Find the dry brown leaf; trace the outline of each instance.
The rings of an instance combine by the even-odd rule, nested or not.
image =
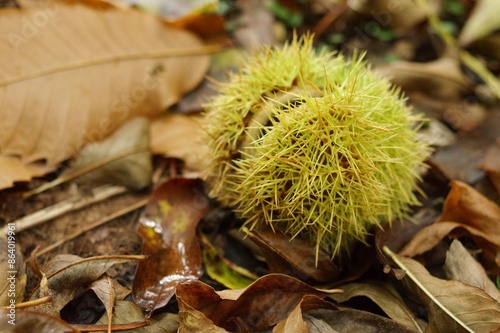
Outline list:
[[[318,309],[322,309],[337,310],[333,304],[328,302],[317,296],[313,295],[307,295],[302,298],[300,303],[291,311],[287,318],[278,323],[273,330],[273,333],[310,333],[310,331],[306,321],[303,318],[303,314],[309,311]]]
[[[459,180],[471,184],[477,183],[485,176],[485,172],[477,167],[482,161],[487,151],[495,142],[499,137],[500,133],[498,129],[500,128],[500,112],[489,112],[485,121],[478,127],[471,132],[461,133],[457,135],[455,144],[437,149],[431,158],[430,163],[446,176],[450,180]],[[465,121],[465,117],[461,120],[457,118],[456,121]]]
[[[309,241],[298,237],[291,239],[283,234],[269,230],[255,230],[248,233],[248,237],[259,246],[265,258],[271,272],[276,273],[281,273],[297,277],[303,281],[320,282],[324,283],[333,281],[341,272],[341,269],[335,266],[328,254],[321,250],[316,256],[316,249]]]
[[[500,247],[500,207],[463,182],[457,181],[453,181],[451,190],[446,199],[442,214],[436,223],[426,227],[417,232],[411,241],[401,250],[400,254],[412,257],[428,251],[433,248],[445,237],[455,230],[461,231],[465,230],[483,250],[486,260],[500,267],[499,257]]]
[[[412,333],[416,333],[418,332],[406,326],[389,319],[388,318],[364,311],[352,309],[341,309],[340,311],[322,310],[316,310],[305,316],[309,318],[312,316],[318,320],[320,320],[328,325],[337,332],[342,333],[360,332],[365,333],[380,333],[385,332]]]
[[[9,156],[4,156],[0,155],[0,190],[6,188],[13,186],[15,182],[28,181],[34,177],[39,177],[44,175],[55,170],[55,167],[51,166],[44,165],[40,163],[30,163],[28,164],[24,163],[17,158]]]
[[[113,265],[143,259],[142,256],[121,255],[109,256],[99,256],[87,258],[83,258],[73,255],[58,255],[51,260],[45,267],[46,279],[42,279],[41,283],[33,292],[31,296],[31,300],[38,298],[40,296],[52,296],[51,308],[55,311],[59,311],[69,302],[75,297],[81,294]]]
[[[355,282],[340,286],[344,293],[328,296],[338,302],[345,302],[354,297],[358,297],[362,296],[367,297],[377,304],[390,318],[402,324],[412,328],[419,332],[423,332],[415,316],[407,306],[404,301],[395,288],[388,284],[376,281],[372,281],[368,282]]]
[[[46,0],[22,9],[3,9],[0,30],[7,32],[0,41],[0,63],[7,64],[0,73],[0,154],[18,156],[25,163],[46,159],[48,165],[53,165],[75,154],[84,143],[102,139],[126,120],[139,115],[154,116],[177,101],[181,96],[200,82],[209,65],[209,57],[205,55],[185,55],[200,53],[202,43],[190,33],[170,27],[154,17],[132,9],[115,8],[102,2],[81,0],[69,2]]]
[[[194,171],[198,171],[202,170],[205,164],[205,157],[207,148],[201,141],[202,128],[201,125],[202,117],[195,115],[170,114],[154,120],[151,125],[151,149],[154,154],[177,158],[183,160],[187,169]]]
[[[392,258],[398,267],[407,271],[404,281],[410,290],[418,296],[420,300],[427,308],[429,315],[429,324],[426,331],[428,333],[466,332],[487,333],[500,329],[500,304],[481,289],[452,280],[443,280],[432,276],[421,264],[414,260],[394,253],[385,247],[383,251]]]
[[[383,75],[388,77],[394,84],[400,86],[406,91],[421,91],[431,96],[447,99],[455,99],[463,93],[472,90],[471,86],[467,79],[461,70],[459,61],[451,57],[443,57],[427,63],[421,63],[402,61],[396,61],[387,65],[378,67],[377,71]]]
[[[150,185],[153,171],[152,158],[149,148],[150,143],[149,132],[150,123],[148,119],[144,117],[137,117],[127,122],[105,139],[85,146],[79,153],[76,159],[72,161],[71,166],[65,172],[70,174],[114,157],[121,157],[113,161],[103,165],[82,176],[77,178],[77,182],[86,182],[96,185],[109,184],[125,186],[132,189],[142,189]]]
[[[466,284],[480,288],[497,301],[500,302],[500,292],[492,281],[488,277],[485,270],[481,264],[475,260],[472,256],[462,244],[459,240],[454,240],[446,254],[446,259],[444,267],[447,278],[459,281]]]

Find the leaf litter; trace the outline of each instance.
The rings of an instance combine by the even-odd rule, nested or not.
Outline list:
[[[428,197],[422,198],[423,207],[414,210],[411,219],[377,234],[348,258],[334,262],[324,257],[316,267],[309,254],[312,249],[298,239],[290,242],[274,234],[251,234],[237,241],[248,248],[244,256],[241,247],[221,247],[216,237],[198,239],[199,226],[216,225],[212,232],[221,234],[238,227],[240,222],[230,216],[207,215],[209,199],[204,195],[204,184],[196,180],[179,177],[185,171],[197,173],[202,167],[204,150],[198,138],[201,119],[194,115],[172,114],[152,120],[151,133],[154,173],[147,177],[154,184],[140,192],[128,190],[102,203],[110,210],[106,214],[97,203],[20,233],[21,250],[27,257],[35,245],[58,242],[53,254],[83,253],[88,259],[66,256],[51,262],[47,252],[42,258],[40,272],[47,271],[38,287],[33,286],[33,272],[27,271],[27,291],[53,297],[51,302],[35,306],[45,314],[17,308],[17,329],[26,331],[35,327],[41,331],[115,330],[128,329],[134,332],[197,332],[204,330],[216,332],[265,330],[279,332],[399,332],[498,331],[498,288],[491,282],[500,275],[498,231],[498,122],[498,102],[494,96],[494,81],[482,81],[464,69],[463,57],[456,55],[445,40],[442,45],[425,30],[437,27],[430,14],[437,14],[459,27],[473,26],[484,20],[484,0],[476,8],[466,1],[444,0],[445,12],[432,8],[422,11],[424,1],[402,3],[412,11],[392,7],[391,1],[381,0],[373,7],[364,2],[349,1],[347,6],[317,1],[311,8],[305,3],[285,4],[285,13],[324,16],[324,26],[316,38],[327,47],[340,47],[335,41],[341,34],[346,42],[341,50],[349,53],[353,45],[366,49],[375,66],[403,87],[410,103],[447,128],[427,132],[424,139],[438,147],[421,188]],[[164,79],[169,87],[185,84],[183,89],[155,91],[161,94],[128,106],[139,115],[159,114],[200,81],[208,66],[208,57],[192,55],[187,66],[179,66],[179,74]],[[235,29],[237,39],[252,49],[262,37],[270,43],[279,42],[283,38],[282,16],[273,17],[256,3],[242,8],[241,19],[258,16],[267,21],[261,26],[248,25],[246,30],[238,28],[237,7],[226,9],[226,29]],[[19,187],[0,192],[1,219],[11,221],[53,203],[55,199],[85,193],[95,181],[77,185],[72,181],[29,199],[30,207],[25,208],[14,199]],[[23,156],[0,156],[3,186],[58,170],[60,158],[52,166],[44,161],[35,165],[33,156],[61,156],[62,149],[44,151],[31,150]],[[84,233],[62,247],[60,224],[71,230],[79,224],[88,224],[116,211],[139,202],[155,188],[159,190],[169,183],[165,200],[150,195],[148,207],[142,213],[139,205],[116,222]],[[469,49],[495,76],[498,72],[487,57],[495,36],[491,26],[479,26],[479,30],[471,33],[463,28],[454,46],[467,44]],[[154,215],[149,229],[138,223],[146,258],[122,274],[115,268],[127,265],[103,264],[99,256],[121,252],[139,254],[141,248],[124,246],[133,243],[137,221]],[[70,10],[87,6],[98,20],[113,16],[141,17],[141,13],[99,1],[74,1],[80,5],[63,4],[60,19],[71,20]],[[85,303],[96,298],[105,313],[88,325],[69,325],[59,318],[77,302]],[[188,20],[170,21],[173,25],[198,32],[200,36],[213,38],[223,28],[215,23],[205,35],[196,25],[212,22],[193,11]],[[121,62],[116,70],[116,95],[96,84],[90,99],[100,96],[121,98],[132,92],[125,81],[119,85],[125,64]],[[250,252],[262,265],[241,267],[240,262]],[[177,108],[183,112],[199,112],[200,105],[199,101]],[[107,136],[127,120],[120,119],[103,127]],[[447,11],[451,3],[462,7],[462,17]],[[86,111],[90,103],[72,94],[67,101],[78,101]],[[42,88],[38,101],[45,107],[51,104]],[[40,10],[29,1],[22,1],[23,11]],[[44,182],[36,180],[21,186],[22,190]],[[184,69],[198,64],[198,71],[192,75]],[[390,56],[403,57],[384,67]],[[381,252],[384,245],[392,249],[400,254]],[[150,74],[167,75],[158,66]],[[40,131],[30,126],[28,139]],[[96,120],[104,119],[112,107],[102,112]],[[315,28],[306,19],[301,29]],[[130,77],[141,78],[138,66]],[[325,292],[333,288],[343,290],[341,294]],[[90,73],[85,82],[95,81],[96,75]],[[381,39],[385,33],[394,40],[388,42]],[[6,312],[1,312],[2,325],[7,321]],[[102,56],[111,55],[111,49],[104,48]],[[89,260],[87,264],[70,264],[74,261]],[[102,154],[108,157],[118,152],[111,150]],[[45,75],[65,76],[66,68],[62,72]],[[479,184],[491,185],[488,193]],[[80,150],[80,144],[64,160]],[[331,9],[337,12],[336,18],[328,14]],[[137,39],[129,45],[137,46],[142,43]],[[25,43],[18,46],[28,48],[35,44]],[[206,91],[194,97],[203,100]],[[388,58],[381,62],[378,51]],[[169,245],[182,242],[180,249]],[[164,97],[171,102],[157,104]],[[8,332],[14,332],[10,326],[2,326]],[[421,264],[401,254],[417,258]],[[83,275],[79,280],[71,272]],[[436,141],[435,135],[447,136]],[[176,232],[184,225],[185,233]],[[203,46],[195,36],[196,45]],[[89,218],[82,214],[94,212]]]

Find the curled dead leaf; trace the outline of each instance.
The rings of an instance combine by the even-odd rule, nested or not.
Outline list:
[[[180,285],[177,289],[176,295],[179,303],[180,331],[193,332],[212,329],[216,332],[235,331],[239,329],[246,331],[259,331],[272,327],[281,321],[286,319],[289,315],[306,296],[324,297],[331,293],[340,292],[339,290],[333,290],[327,291],[314,288],[297,279],[281,274],[269,274],[258,279],[246,288],[238,290],[225,290],[217,292],[211,287],[199,281],[194,281],[188,284]]]
[[[297,237],[292,239],[281,233],[268,230],[253,230],[247,234],[249,238],[259,246],[265,258],[271,272],[276,273],[281,273],[293,276],[307,282],[319,282],[324,283],[333,281],[341,272],[341,269],[335,266],[328,254],[320,250],[316,256],[316,248],[307,240]]]
[[[466,234],[471,235],[473,239],[484,251],[484,258],[500,268],[500,207],[463,182],[457,181],[453,181],[451,190],[447,197],[441,216],[435,223],[420,230],[404,248],[400,252],[401,255],[412,257],[423,253],[433,248],[446,236],[451,235],[452,231],[466,231]]]

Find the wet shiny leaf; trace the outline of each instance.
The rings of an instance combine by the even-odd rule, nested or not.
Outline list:
[[[133,286],[133,294],[135,302],[141,307],[151,311],[167,304],[173,295],[178,284],[196,280],[201,276],[202,257],[199,243],[196,233],[196,228],[200,220],[209,210],[208,199],[204,193],[204,183],[198,179],[173,178],[162,184],[153,194],[141,217],[138,232],[143,240],[143,254],[147,255],[147,259],[138,264]]]

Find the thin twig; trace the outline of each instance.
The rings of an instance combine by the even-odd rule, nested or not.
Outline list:
[[[75,238],[88,231],[98,227],[118,217],[126,214],[144,206],[147,204],[149,199],[144,199],[137,202],[132,205],[117,211],[113,213],[98,220],[84,228],[64,238],[37,252],[37,255],[42,255],[48,252],[70,240]]]
[[[15,306],[16,309],[21,309],[31,307],[50,302],[52,301],[52,296],[48,296],[40,298],[37,299],[19,303],[18,302]],[[5,306],[0,308],[3,310],[9,310],[9,307]]]
[[[68,212],[77,210],[81,208],[107,199],[113,196],[127,192],[127,187],[119,186],[105,185],[100,187],[93,189],[90,195],[80,196],[66,200],[45,208],[15,221],[14,221],[16,228],[16,232],[20,232],[62,215]],[[6,234],[8,225],[7,225],[0,229],[0,234]]]

